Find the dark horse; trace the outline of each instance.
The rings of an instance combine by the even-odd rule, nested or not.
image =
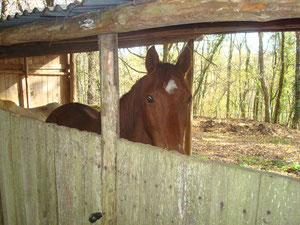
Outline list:
[[[187,118],[187,113],[188,105],[191,100],[191,94],[186,85],[184,77],[190,66],[191,62],[191,52],[187,46],[179,57],[175,66],[168,63],[161,63],[154,46],[148,50],[145,63],[147,71],[147,75],[141,78],[120,100],[120,137],[131,141],[154,145],[170,150],[175,150],[185,155],[183,147],[184,137]],[[101,133],[101,125],[100,113],[94,108],[78,103],[69,103],[58,108],[51,113],[47,119],[46,122],[93,132]]]

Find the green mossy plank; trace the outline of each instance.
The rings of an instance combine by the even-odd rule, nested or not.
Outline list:
[[[59,224],[64,225],[76,225],[81,224],[84,217],[83,205],[82,174],[82,152],[81,154],[82,146],[82,142],[81,135],[79,131],[75,129],[71,129],[63,127],[57,127],[57,145],[55,151],[56,175],[57,194],[58,202],[58,216]]]
[[[298,225],[300,224],[300,215],[299,211],[300,207],[300,181],[295,179],[290,178],[268,173],[262,174],[260,189],[259,198],[259,203],[257,211],[257,220],[256,224],[281,225],[293,224]]]
[[[48,126],[42,122],[36,121],[37,124],[36,129],[36,136],[38,153],[37,158],[38,192],[39,214],[39,220],[41,225],[53,224],[57,224],[57,207],[56,188],[55,165],[55,160],[54,156],[56,139],[56,131],[52,127]]]
[[[0,134],[1,138],[0,151],[0,159],[1,183],[0,181],[1,187],[1,195],[3,214],[4,225],[13,225],[17,224],[17,218],[15,202],[14,187],[13,161],[12,157],[12,153],[11,138],[13,138],[11,131],[11,114],[7,111],[0,109]]]
[[[141,224],[196,224],[199,220],[201,224],[206,219],[209,212],[210,192],[210,179],[211,168],[210,164],[206,163],[202,164],[197,160],[180,155],[176,153],[172,153],[147,145],[137,144],[131,143],[125,140],[119,140],[117,167],[118,172],[117,179],[118,201],[118,221],[122,220],[124,223]]]
[[[82,132],[82,138],[83,138],[82,142],[84,143],[83,148],[84,154],[83,169],[83,173],[84,173],[83,177],[84,203],[83,201],[84,207],[84,211],[85,213],[83,218],[84,222],[83,224],[89,224],[88,219],[91,213],[98,212],[102,212],[101,199],[101,193],[102,195],[101,188],[101,136],[91,133],[86,132]]]
[[[203,161],[189,157],[185,157],[184,161],[186,165],[186,182],[184,186],[185,190],[184,190],[186,198],[185,204],[186,206],[185,215],[185,219],[184,224],[209,224],[209,220],[211,199],[211,186],[212,178],[214,171],[214,169],[211,163]]]
[[[22,153],[24,146],[22,145],[24,145],[22,140],[26,137],[27,133],[23,133],[20,124],[20,120],[24,119],[23,118],[19,116],[11,116],[11,122],[12,134],[11,138],[12,146],[13,168],[13,173],[15,185],[14,193],[15,197],[15,203],[16,207],[17,219],[18,223],[22,224],[26,224],[26,216],[25,201],[25,197],[23,181],[23,176],[24,176],[22,168]]]
[[[242,225],[251,224],[255,224],[256,211],[258,202],[259,189],[260,179],[260,173],[256,173],[255,171],[241,168],[231,165],[225,165],[233,168],[234,170],[233,177],[225,177],[225,179],[228,179],[227,200],[226,210],[227,216],[225,224],[238,224]]]
[[[27,225],[36,224],[40,224],[39,218],[38,189],[38,180],[37,163],[38,157],[37,159],[38,151],[37,146],[40,144],[35,141],[37,140],[36,136],[40,135],[36,128],[37,124],[32,119],[21,117],[19,122],[20,128],[20,133],[24,134],[20,140],[21,154],[21,168],[23,176],[22,177],[25,204],[26,222]]]

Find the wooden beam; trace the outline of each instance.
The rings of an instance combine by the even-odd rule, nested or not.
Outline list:
[[[124,48],[141,46],[159,44],[181,42],[185,42],[191,39],[196,39],[200,37],[204,34],[211,34],[241,32],[252,32],[259,31],[263,32],[276,31],[293,31],[300,30],[300,18],[290,19],[263,22],[251,22],[247,21],[206,23],[196,24],[181,25],[137,31],[121,33],[118,36],[118,44],[119,48]],[[42,42],[21,44],[9,46],[2,46],[0,49],[0,58],[10,58],[35,56],[52,55],[71,53],[86,52],[98,50],[97,40],[97,36],[90,36],[90,37],[70,39],[61,41]]]
[[[116,34],[99,35],[100,62],[101,94],[101,112],[102,158],[102,208],[104,215],[102,223],[104,225],[113,224],[117,224],[117,211],[116,203],[117,205],[116,190],[116,178],[117,174],[116,167],[116,161],[118,145],[119,131],[119,86],[118,63],[118,38]]]
[[[26,94],[26,98],[27,108],[30,108],[30,103],[29,88],[28,80],[29,70],[28,60],[25,56],[24,59],[24,68],[25,82]]]
[[[187,120],[187,124],[185,132],[185,147],[184,147],[186,154],[191,156],[192,154],[192,132],[193,112],[193,101],[191,101],[188,107]],[[190,40],[187,45],[191,51],[192,53],[191,61],[191,65],[190,69],[187,74],[185,79],[186,81],[187,87],[190,91],[192,95],[193,93],[193,88],[194,60],[194,40]]]
[[[17,87],[18,85],[18,96],[19,106],[20,106],[24,108],[25,103],[24,101],[24,97],[23,82],[23,76],[21,75],[19,76],[18,77],[18,82]]]
[[[119,33],[162,27],[184,24],[220,22],[230,21],[234,22],[239,21],[255,21],[262,22],[283,19],[299,18],[300,4],[298,0],[281,1],[275,0],[262,0],[259,2],[254,2],[247,0],[240,0],[236,1],[226,0],[222,1],[176,0],[159,0],[146,4],[135,5],[130,4],[81,15],[64,20],[65,19],[50,21],[41,21],[34,23],[2,30],[0,33],[0,46],[34,42],[48,42],[50,43],[54,41],[70,39],[110,33]]]

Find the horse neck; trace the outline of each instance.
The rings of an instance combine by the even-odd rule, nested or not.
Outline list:
[[[137,124],[139,123],[139,119],[142,119],[142,106],[143,108],[142,101],[142,87],[144,82],[143,82],[145,78],[143,77],[133,86],[129,92],[122,96],[120,100],[120,134],[121,138],[125,138],[131,140],[132,140],[136,137],[133,137],[135,129],[137,128]],[[142,128],[142,132],[145,131],[145,128],[140,126],[143,126],[143,123],[138,125],[141,130]]]

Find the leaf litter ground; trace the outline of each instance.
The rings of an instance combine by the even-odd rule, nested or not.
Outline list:
[[[192,140],[193,146],[193,156],[200,158],[237,164],[241,166],[263,171],[273,172],[300,179],[300,131],[288,128],[282,125],[253,121],[255,120],[237,119],[215,119],[198,117],[193,120],[193,136]]]

